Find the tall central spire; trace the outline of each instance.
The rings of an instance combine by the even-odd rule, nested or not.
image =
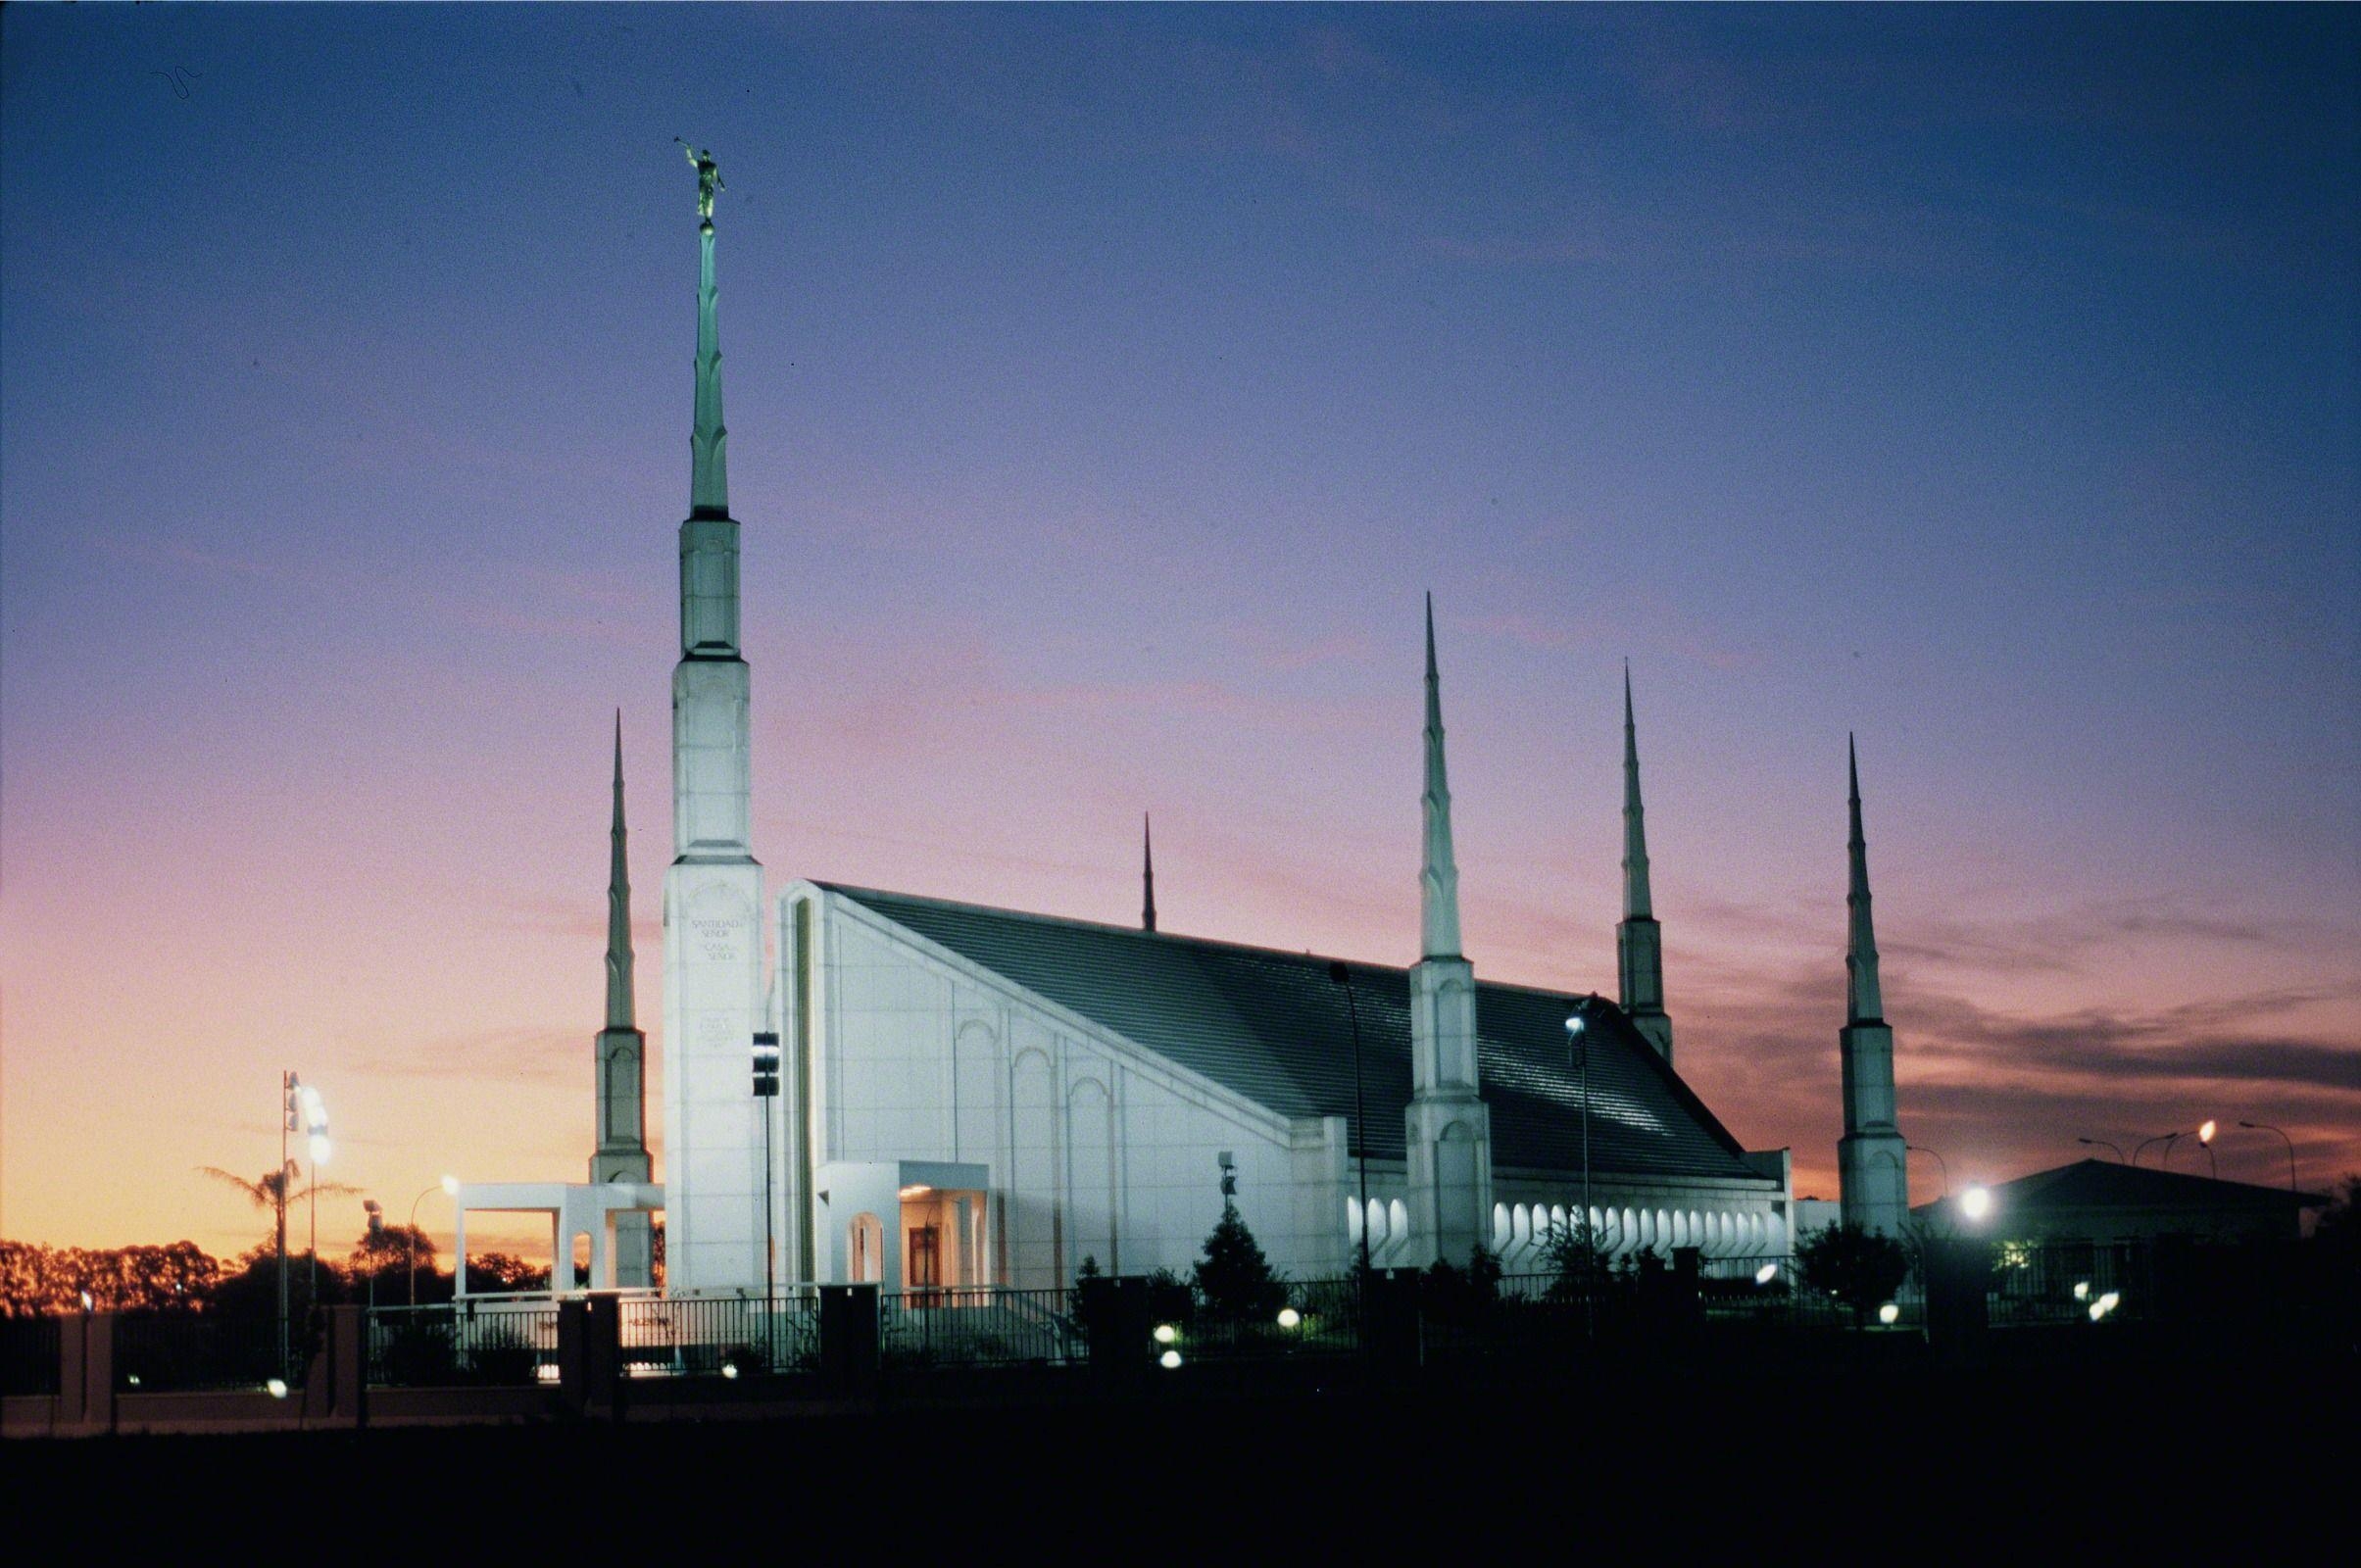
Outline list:
[[[1445,756],[1445,734],[1441,711],[1431,592],[1426,597],[1426,646],[1423,817],[1424,849],[1421,878],[1422,957],[1458,957],[1462,948]]]
[[[713,195],[723,187],[711,153],[689,149],[689,160],[698,168],[700,182],[700,238],[701,254],[694,420],[692,436],[692,515],[727,517],[726,434],[723,416],[716,308],[717,294],[714,267],[714,230],[712,215]]]
[[[1625,847],[1622,864],[1625,875],[1624,916],[1628,918],[1652,917],[1648,862],[1647,851],[1630,671],[1627,662],[1624,673],[1625,698],[1624,748],[1624,808]]]
[[[618,709],[616,716],[614,760],[608,946],[606,959],[607,981],[606,1026],[609,1031],[632,1030],[635,1026],[632,943],[631,939],[623,780]]]
[[[1882,1022],[1882,1002],[1872,917],[1856,757],[1852,736],[1848,735],[1849,808],[1850,812],[1848,909],[1848,1022]]]

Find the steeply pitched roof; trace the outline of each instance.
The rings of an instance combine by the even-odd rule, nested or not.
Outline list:
[[[1330,978],[1330,958],[958,904],[902,894],[822,884],[829,891],[1281,1115],[1354,1116],[1353,1038],[1345,991]],[[1762,1179],[1740,1158],[1741,1147],[1610,1003],[1595,1008],[1591,1030],[1591,1158],[1600,1174]],[[1571,1067],[1564,1024],[1577,996],[1478,981],[1477,1000],[1481,1092],[1490,1109],[1495,1166],[1570,1172],[1581,1169],[1580,1078]],[[1369,1157],[1402,1159],[1411,1082],[1408,975],[1405,969],[1353,963],[1352,985],[1358,1013]],[[1360,1129],[1348,1133],[1357,1152]]]
[[[2003,1214],[2060,1209],[2218,1207],[2283,1209],[2288,1205],[2319,1206],[2328,1200],[2320,1196],[2090,1157],[1992,1186],[1994,1211]],[[1927,1213],[1938,1210],[1945,1200],[1919,1206],[1914,1212]]]

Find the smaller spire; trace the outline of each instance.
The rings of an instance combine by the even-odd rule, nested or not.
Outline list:
[[[1873,926],[1854,737],[1847,733],[1850,831],[1848,845],[1848,1023],[1882,1022],[1882,1000]]]
[[[1154,893],[1152,826],[1149,814],[1143,813],[1144,884],[1143,929],[1151,934],[1156,930],[1156,915]]]
[[[610,1031],[634,1029],[633,961],[630,921],[620,721],[619,707],[615,716],[614,755],[609,929],[607,957],[607,1027]]]
[[[1624,918],[1652,918],[1652,906],[1648,859],[1647,852],[1630,669],[1627,659],[1624,669],[1625,722],[1624,773],[1625,793],[1624,805],[1625,848],[1623,862],[1625,877]]]
[[[1422,799],[1424,839],[1421,880],[1422,957],[1460,957],[1460,925],[1445,755],[1445,735],[1441,711],[1431,591],[1426,596],[1425,625],[1426,643],[1425,784]]]

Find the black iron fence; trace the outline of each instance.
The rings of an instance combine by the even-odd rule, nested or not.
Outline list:
[[[313,1341],[300,1324],[290,1330],[286,1356],[281,1358],[279,1327],[275,1319],[190,1312],[122,1313],[114,1325],[113,1367],[116,1388],[128,1392],[190,1392],[271,1389],[279,1393],[301,1387]]]
[[[818,1301],[810,1291],[792,1291],[763,1298],[618,1298],[616,1303],[622,1364],[627,1376],[737,1376],[809,1372],[817,1369],[819,1350]]]
[[[1668,1331],[1738,1341],[1739,1335],[1944,1334],[2143,1321],[2158,1325],[2254,1318],[2276,1300],[2302,1305],[2321,1294],[2295,1250],[2004,1242],[1943,1245],[1919,1260],[1937,1276],[1933,1300],[1917,1274],[1881,1296],[1849,1300],[1800,1273],[1789,1256],[1659,1259],[1502,1277],[1449,1270],[1278,1282],[1244,1305],[1210,1302],[1173,1276],[1120,1282],[1122,1291],[944,1287],[890,1294],[855,1292],[827,1320],[853,1337],[827,1345],[819,1293],[806,1287],[766,1297],[662,1298],[626,1295],[562,1304],[547,1298],[481,1298],[355,1314],[368,1381],[379,1387],[558,1386],[595,1352],[621,1378],[838,1376],[854,1365],[899,1373],[957,1368],[1168,1367],[1367,1354],[1539,1362],[1582,1344],[1645,1346]],[[12,1396],[60,1395],[84,1334],[108,1336],[116,1393],[299,1389],[318,1346],[299,1324],[283,1355],[275,1320],[196,1312],[99,1314],[69,1343],[60,1317],[0,1319],[0,1389]]]
[[[61,1319],[55,1316],[0,1317],[0,1396],[54,1396],[61,1391]]]
[[[546,1299],[497,1299],[410,1307],[378,1307],[368,1312],[367,1376],[372,1384],[391,1387],[512,1386],[558,1380],[558,1306]]]
[[[881,1296],[879,1304],[881,1359],[887,1367],[1060,1365],[1087,1354],[1087,1338],[1077,1317],[1071,1292],[1060,1289],[1028,1290],[973,1287],[928,1289]]]

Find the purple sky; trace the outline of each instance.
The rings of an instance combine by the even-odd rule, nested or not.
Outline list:
[[[268,1169],[280,1067],[321,1084],[341,1134],[337,1173],[401,1211],[434,1178],[562,1177],[587,1153],[603,904],[608,724],[624,710],[646,1021],[660,1018],[654,902],[668,840],[666,729],[694,317],[694,183],[673,135],[715,148],[730,449],[757,704],[757,850],[770,869],[1096,918],[1135,917],[1138,812],[1154,808],[1165,929],[1399,962],[1415,956],[1420,592],[1436,592],[1470,957],[1492,977],[1612,991],[1621,660],[1633,661],[1669,995],[1684,1072],[1749,1146],[1795,1146],[1799,1188],[1832,1194],[1844,932],[1844,736],[1857,730],[1905,1130],[1963,1178],[2006,1176],[2212,1116],[2287,1126],[2312,1188],[2361,1164],[2361,21],[2350,9],[7,9],[0,43],[0,1233],[34,1241],[246,1243],[257,1227],[195,1164]],[[2284,1181],[2279,1142],[2231,1131],[2222,1173]]]

